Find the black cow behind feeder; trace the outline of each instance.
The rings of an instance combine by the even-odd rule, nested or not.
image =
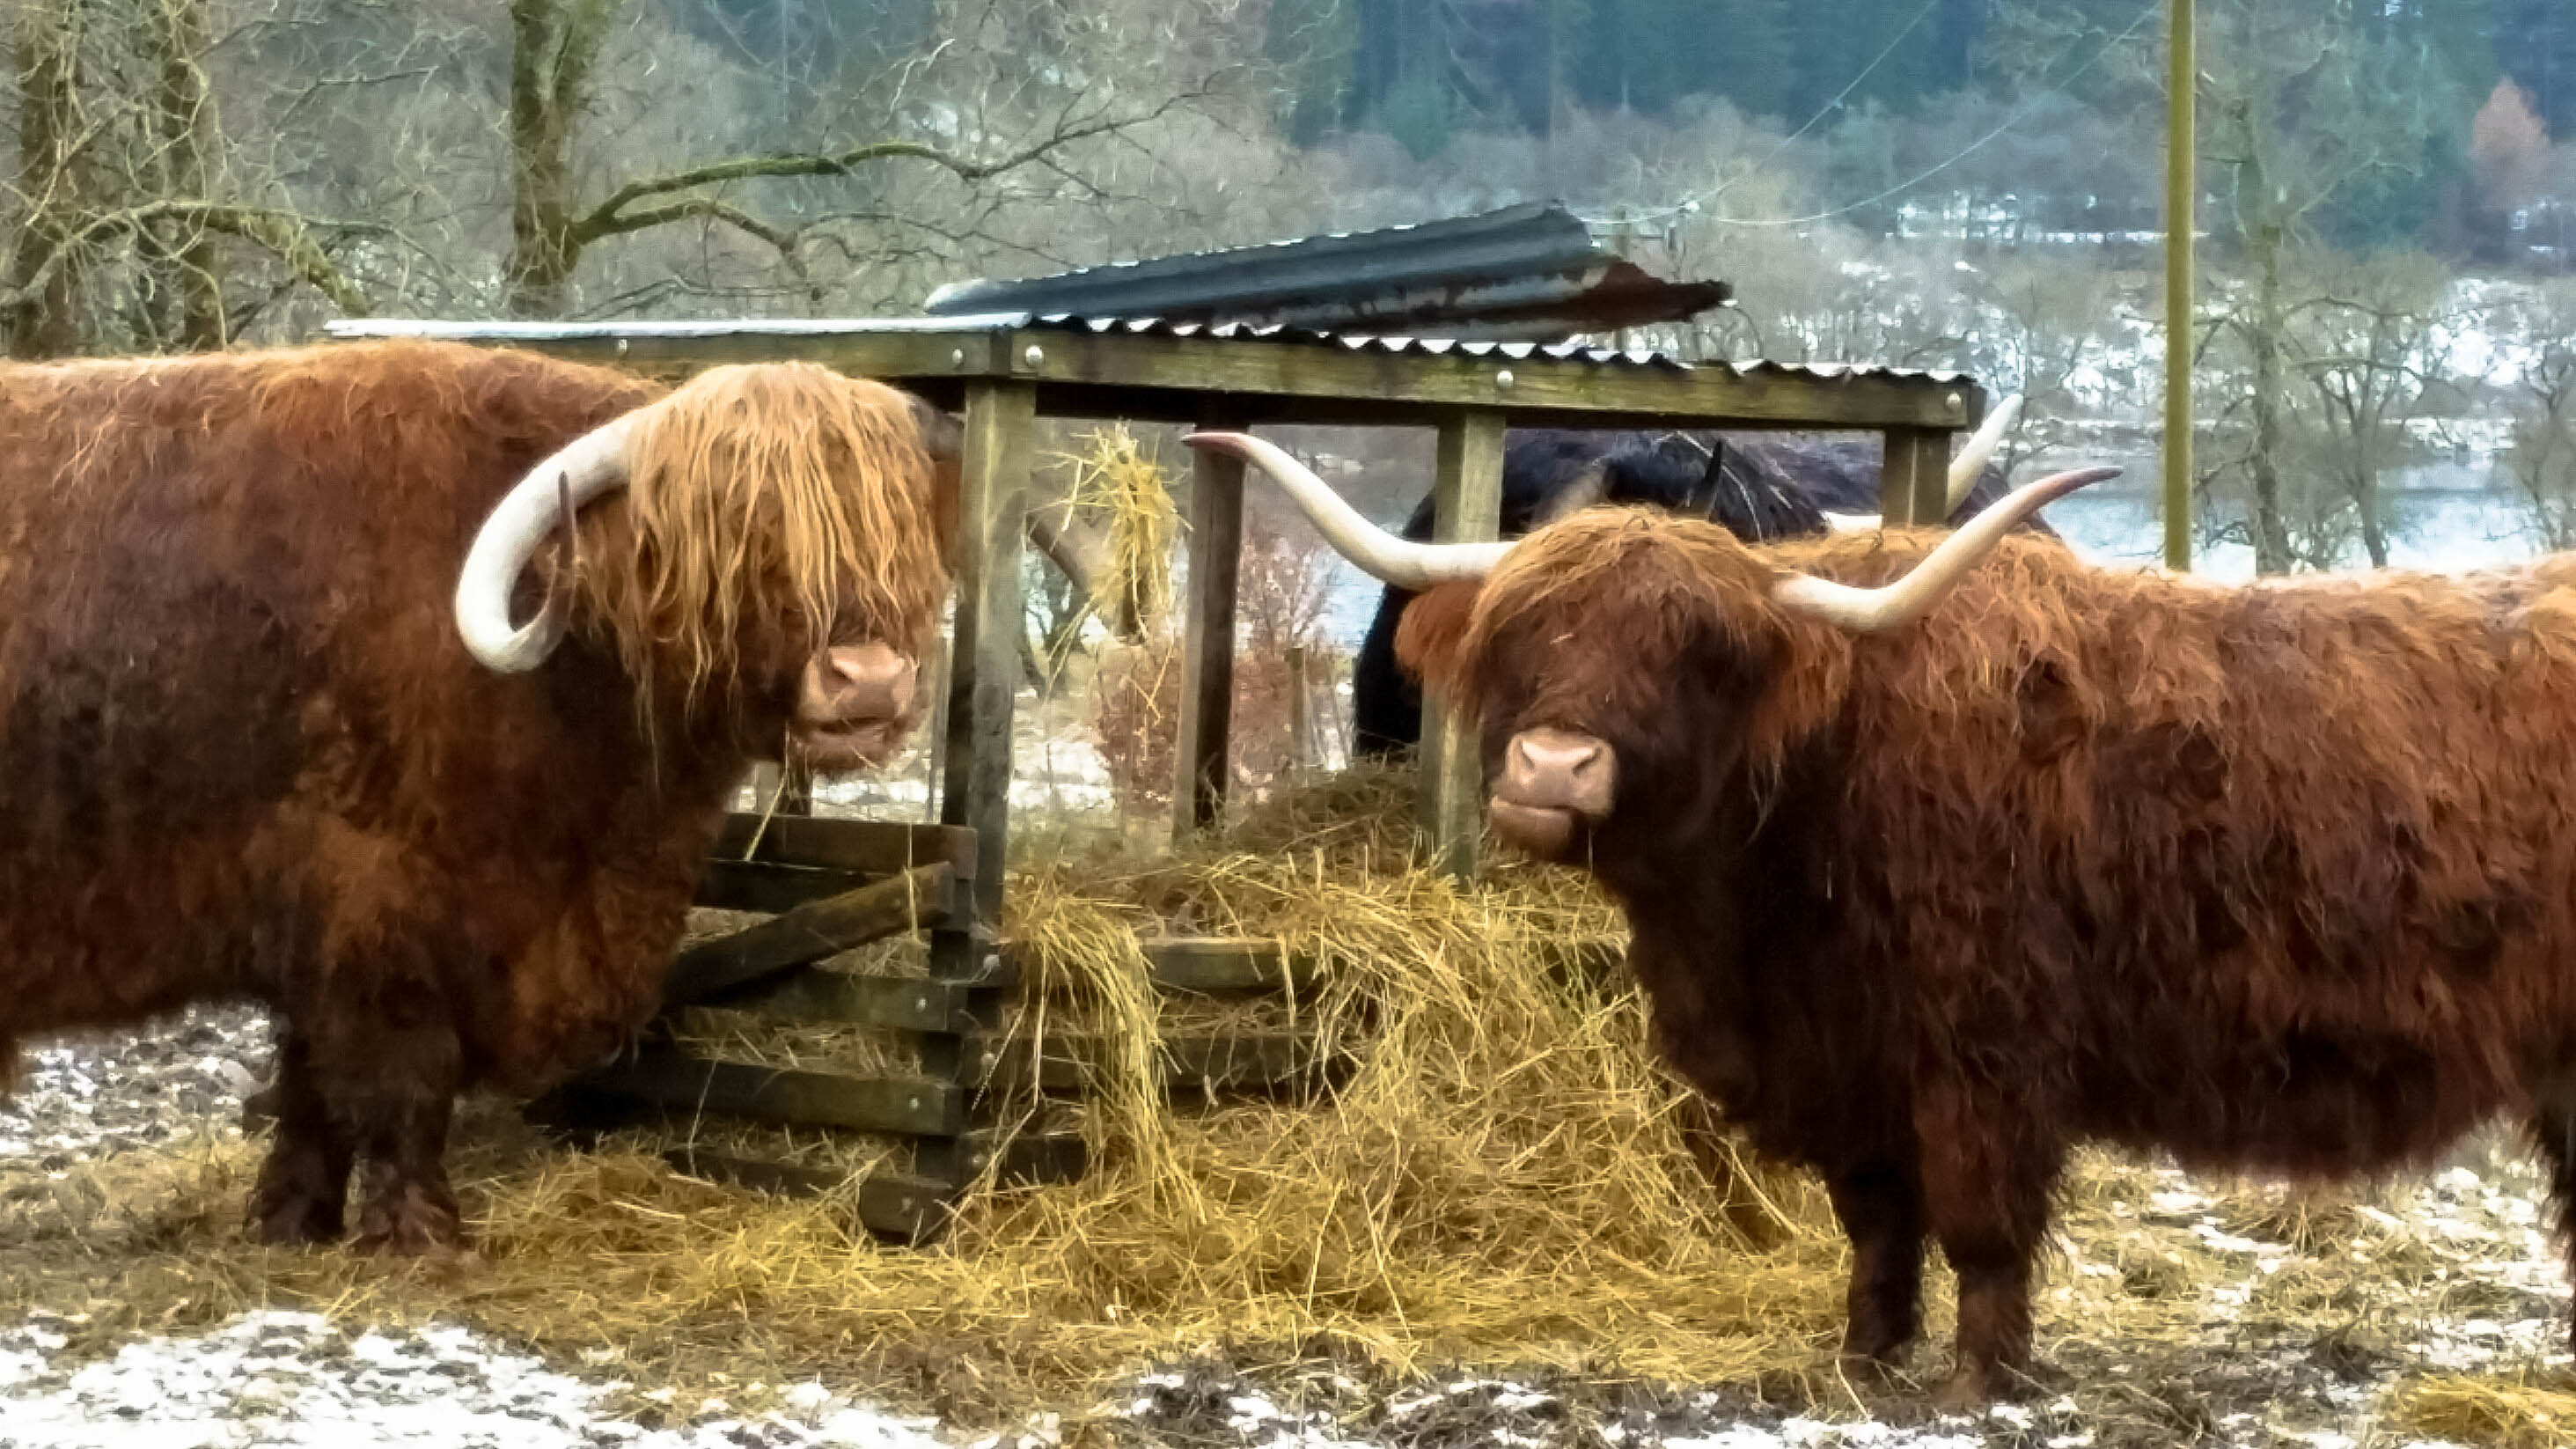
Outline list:
[[[1499,517],[1500,536],[1513,539],[1593,504],[1643,505],[1714,522],[1739,538],[1755,543],[1878,527],[1880,456],[1875,440],[1706,432],[1621,432],[1532,429],[1513,431],[1505,446]],[[1415,594],[1388,585],[1353,665],[1353,755],[1359,759],[1384,759],[1413,749],[1420,739],[1420,688],[1398,666],[1394,648],[1398,625]],[[2017,395],[1999,405],[1961,451],[1950,472],[1951,521],[1955,524],[1977,514],[2007,491],[2003,471],[1988,460],[2020,410]],[[1434,525],[1434,498],[1425,494],[1399,532],[1407,540],[1430,541]]]

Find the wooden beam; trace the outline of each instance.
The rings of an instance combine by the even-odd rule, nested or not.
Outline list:
[[[1885,431],[1881,489],[1882,514],[1886,523],[1939,527],[1947,523],[1947,475],[1952,447],[1949,432],[1915,428],[1894,428]]]
[[[1426,699],[1423,714],[1420,784],[1421,818],[1435,867],[1461,880],[1474,873],[1483,816],[1482,764],[1471,722],[1431,699]],[[1434,485],[1436,542],[1491,541],[1499,536],[1504,417],[1491,409],[1466,409],[1444,416],[1439,427]]]
[[[955,879],[953,870],[943,861],[882,882],[800,906],[751,928],[683,950],[666,971],[663,995],[665,1007],[690,1004],[742,988],[766,977],[899,932],[936,925],[951,918]]]
[[[693,900],[694,905],[714,909],[775,914],[870,884],[867,877],[851,872],[713,858],[704,865]]]
[[[1326,1057],[1312,1032],[1280,1031],[1226,1031],[1169,1034],[1158,1041],[1159,1065],[1167,1085],[1216,1092],[1275,1088],[1317,1081],[1347,1060]],[[979,1057],[984,1067],[983,1085],[1008,1092],[1032,1089],[1055,1093],[1076,1093],[1085,1087],[1110,1050],[1107,1042],[1092,1033],[1050,1032],[1034,1065],[1028,1040],[990,1040]]]
[[[952,561],[956,592],[952,634],[940,822],[975,831],[977,855],[973,897],[976,923],[988,926],[999,921],[1005,871],[1015,696],[1020,685],[1019,634],[1025,628],[1020,560],[1035,418],[1034,389],[1026,383],[978,381],[968,388],[961,472],[959,557]]]
[[[948,863],[960,880],[976,879],[981,858],[974,831],[956,826],[836,818],[772,817],[765,822],[758,813],[734,813],[727,818],[711,853],[714,858],[832,869],[867,876],[886,876],[934,862]]]
[[[774,1123],[917,1135],[955,1136],[967,1128],[966,1093],[955,1083],[923,1079],[877,1078],[766,1067],[707,1059],[670,1046],[654,1046],[590,1074],[580,1081],[585,1090],[614,1093],[666,1108],[708,1112]]]
[[[1313,979],[1311,962],[1292,961],[1277,940],[1224,937],[1165,937],[1140,942],[1150,964],[1154,983],[1162,989],[1193,994],[1217,994],[1237,992],[1277,992],[1293,986],[1302,991]]]
[[[444,329],[458,338],[673,376],[720,363],[803,360],[906,385],[941,405],[998,377],[1042,385],[1049,415],[1128,415],[1141,420],[1192,423],[1207,393],[1235,394],[1247,421],[1324,420],[1338,402],[1509,409],[1516,424],[1531,425],[1559,416],[1578,427],[1590,413],[1612,426],[1785,427],[1861,430],[1906,426],[1958,429],[1974,422],[1952,397],[1975,391],[1964,379],[1865,371],[1824,373],[1764,366],[1630,364],[1509,354],[1497,349],[1394,353],[1330,343],[1016,329],[920,331],[857,320],[849,323],[616,324],[538,328],[457,326]],[[333,327],[337,336],[419,329],[416,323],[362,321]]]
[[[1192,449],[1192,481],[1187,546],[1187,597],[1184,610],[1183,677],[1175,751],[1174,832],[1177,839],[1221,822],[1227,793],[1245,463],[1231,454]],[[1232,428],[1232,419],[1213,411],[1202,418],[1201,429]]]
[[[852,1024],[921,1032],[958,1033],[976,1030],[974,993],[985,988],[954,982],[807,967],[742,990],[724,993],[693,1003],[755,1013],[763,1017],[803,1023]]]

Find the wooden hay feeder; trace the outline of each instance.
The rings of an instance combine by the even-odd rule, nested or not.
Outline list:
[[[1004,1179],[1057,1179],[1082,1170],[1081,1139],[1038,1118],[1004,1138],[1004,1103],[1075,1084],[1069,1061],[1006,1070],[992,1045],[1018,974],[1000,937],[1022,589],[1019,561],[1037,418],[1126,419],[1232,429],[1278,424],[1429,426],[1437,431],[1437,538],[1469,541],[1497,536],[1504,434],[1509,427],[1870,430],[1885,437],[1882,507],[1891,523],[1944,515],[1952,437],[1982,420],[1986,394],[1967,377],[1868,369],[1683,364],[1657,354],[1006,315],[948,319],[585,324],[462,324],[385,320],[333,323],[338,337],[430,336],[530,350],[676,378],[719,363],[801,359],[905,387],[964,415],[960,553],[945,705],[939,825],[779,816],[735,818],[701,886],[700,904],[769,915],[742,932],[685,948],[670,968],[668,1008],[718,1003],[783,1021],[861,1024],[900,1031],[914,1042],[915,1072],[875,1077],[719,1063],[664,1043],[582,1080],[564,1096],[587,1114],[714,1113],[765,1122],[897,1134],[913,1143],[908,1171],[883,1171],[857,1187],[861,1216],[875,1230],[912,1242],[936,1235],[960,1194],[998,1160]],[[1186,834],[1219,820],[1225,800],[1244,469],[1231,457],[1195,452],[1189,516],[1184,692],[1176,759],[1175,830]],[[1433,708],[1422,735],[1422,837],[1430,861],[1461,876],[1474,869],[1482,786],[1472,738]],[[1241,995],[1281,990],[1294,968],[1274,942],[1192,939],[1144,943],[1164,990]],[[1311,1075],[1318,1066],[1290,1039],[1260,1036],[1167,1042],[1176,1075],[1218,1086],[1263,1086]],[[913,929],[928,932],[927,977],[868,976],[822,966],[853,947]],[[673,1149],[691,1168],[778,1190],[846,1185],[801,1168]]]

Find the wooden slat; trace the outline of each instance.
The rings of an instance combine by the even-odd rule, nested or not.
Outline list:
[[[665,1007],[698,1002],[743,988],[757,980],[902,931],[936,926],[949,918],[954,888],[953,869],[943,861],[862,888],[800,906],[743,931],[681,951],[666,972],[663,996]]]
[[[1205,393],[1228,392],[1250,422],[1326,422],[1361,417],[1393,422],[1432,406],[1508,407],[1517,426],[1803,427],[1872,430],[1893,426],[1967,428],[1984,402],[1982,390],[1965,379],[1869,374],[1620,366],[1463,352],[1392,354],[1337,346],[1037,330],[952,333],[801,327],[762,330],[711,324],[703,329],[643,331],[464,328],[465,338],[669,376],[728,362],[807,360],[859,375],[900,382],[943,407],[952,406],[960,389],[1008,376],[1042,385],[1048,416],[1118,415],[1176,423],[1194,422]],[[338,330],[341,336],[408,325],[368,319]]]
[[[1420,807],[1434,867],[1461,880],[1474,874],[1484,815],[1482,764],[1471,721],[1431,697],[1424,704],[1420,777]],[[1498,537],[1504,428],[1503,415],[1487,409],[1469,409],[1444,418],[1440,426],[1436,458],[1434,539],[1441,542],[1488,541]]]
[[[726,993],[699,1003],[795,1022],[863,1025],[920,1032],[959,1033],[976,1027],[972,1009],[977,986],[947,981],[806,968],[776,977],[748,990]]]
[[[1154,983],[1167,990],[1201,994],[1247,991],[1278,991],[1293,984],[1302,989],[1312,980],[1309,963],[1289,961],[1277,941],[1222,937],[1164,937],[1140,943],[1152,967]]]
[[[1279,1087],[1318,1078],[1336,1064],[1325,1057],[1311,1032],[1254,1031],[1175,1034],[1161,1039],[1164,1080],[1172,1086],[1226,1091]],[[1051,1093],[1076,1093],[1090,1084],[1109,1047],[1107,1041],[1093,1033],[1049,1033],[1034,1064],[1036,1080],[1030,1083],[1031,1055],[1027,1041],[988,1041],[983,1044],[984,1077],[981,1086],[1010,1095],[1032,1088]]]
[[[816,900],[850,891],[868,884],[869,876],[845,870],[827,870],[713,858],[704,866],[693,901],[698,906],[714,909],[778,914]]]
[[[1209,450],[1192,450],[1192,480],[1188,528],[1183,673],[1174,758],[1174,837],[1185,838],[1222,820],[1228,788],[1238,589],[1243,521],[1245,462],[1236,456]],[[1213,408],[1200,419],[1201,430],[1229,430],[1239,420]]]
[[[998,957],[991,945],[1001,923],[1014,751],[1013,711],[1022,673],[1020,654],[1025,628],[1021,560],[1025,540],[1036,411],[1035,389],[1028,383],[975,380],[965,389],[955,578],[939,803],[941,822],[973,831],[978,867],[954,917],[929,937],[928,974],[947,981],[991,979]],[[960,1032],[922,1033],[914,1043],[923,1076],[950,1083],[965,1099],[972,1073]],[[954,1134],[915,1143],[913,1171],[930,1180],[958,1183],[971,1179],[965,1146]],[[986,987],[969,997],[960,1014],[982,1029],[999,1025],[1003,993]]]
[[[954,1193],[945,1185],[899,1173],[879,1171],[860,1181],[855,1194],[858,1220],[872,1232],[909,1247],[934,1242],[952,1218]],[[682,1145],[666,1149],[661,1156],[676,1170],[689,1175],[780,1196],[799,1197],[822,1196],[847,1185],[841,1173]]]
[[[1882,515],[1889,524],[1909,523],[1937,527],[1947,521],[1947,473],[1951,450],[1950,436],[1946,431],[1918,428],[1892,428],[1885,431],[1881,488]]]
[[[714,1061],[666,1046],[649,1048],[580,1079],[584,1090],[618,1094],[667,1108],[716,1113],[774,1123],[933,1136],[953,1136],[966,1130],[965,1092],[955,1083],[917,1079],[869,1078]]]
[[[759,863],[833,869],[868,876],[884,876],[935,862],[947,862],[960,879],[975,879],[979,864],[978,844],[972,831],[958,826],[832,818],[774,816],[765,820],[757,813],[739,812],[728,816],[710,856],[718,860],[740,861],[756,836],[759,848],[748,858]]]

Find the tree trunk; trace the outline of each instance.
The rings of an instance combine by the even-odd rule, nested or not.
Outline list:
[[[2256,269],[2255,311],[2250,341],[2253,369],[2251,405],[2256,433],[2250,465],[2254,490],[2254,539],[2258,574],[2286,573],[2291,567],[2291,549],[2280,497],[2280,468],[2284,432],[2283,333],[2286,326],[2281,299],[2280,254],[2283,239],[2277,228],[2267,226],[2254,229],[2247,239]]]
[[[163,195],[175,199],[211,201],[211,158],[217,151],[219,133],[214,95],[202,62],[209,43],[205,0],[154,0],[150,37],[159,76],[155,115],[163,154]],[[174,339],[183,350],[218,350],[227,339],[216,243],[211,232],[192,219],[176,218],[156,227],[153,246],[168,293],[178,301]]]
[[[588,100],[587,81],[620,0],[510,0],[513,39],[510,112],[513,194],[513,252],[503,307],[512,316],[538,318],[561,316],[569,302],[570,282],[581,251],[574,233],[574,187],[569,154],[573,131]]]
[[[80,131],[77,96],[77,56],[86,0],[27,0],[16,7],[15,65],[20,91],[20,187],[27,209],[11,267],[10,284],[21,291],[35,285],[41,270],[64,244],[78,214],[77,169],[71,152]],[[62,257],[36,293],[13,308],[8,320],[10,352],[17,357],[41,359],[79,351],[81,296],[76,258]]]

